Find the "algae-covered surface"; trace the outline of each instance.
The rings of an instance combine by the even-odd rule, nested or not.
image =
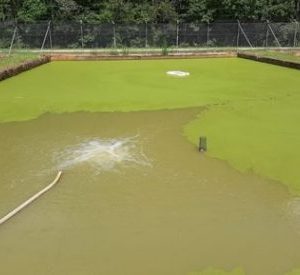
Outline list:
[[[260,175],[269,177],[287,185],[292,193],[300,194],[299,169],[300,157],[299,152],[300,144],[298,123],[300,120],[300,111],[299,107],[300,97],[296,94],[280,98],[274,98],[264,101],[253,101],[242,104],[236,103],[232,103],[225,106],[215,106],[200,115],[198,119],[187,125],[185,129],[190,140],[196,143],[199,133],[207,135],[209,142],[209,155],[220,158],[228,161],[231,165],[242,171],[252,171]]]
[[[185,133],[192,142],[197,144],[199,135],[207,135],[209,146],[209,155],[226,160],[235,167],[243,171],[250,170],[286,184],[292,192],[300,193],[299,177],[300,173],[298,167],[300,163],[298,122],[300,118],[300,71],[233,58],[223,58],[221,59],[140,61],[88,62],[54,62],[0,83],[0,121],[5,122],[31,119],[47,112],[58,113],[80,111],[129,111],[171,109],[198,106],[206,106],[208,110],[185,128]],[[167,70],[182,70],[192,73],[188,78],[176,78],[166,75]]]
[[[128,111],[170,109],[197,106],[203,106],[209,104],[223,104],[229,101],[241,101],[266,100],[274,96],[278,97],[296,93],[299,85],[299,72],[238,59],[173,60],[147,61],[82,62],[54,62],[25,73],[15,78],[0,83],[0,121],[15,121],[34,118],[46,112],[53,112],[58,113],[80,111]],[[191,73],[190,78],[174,78],[165,74],[169,70],[183,70]]]
[[[300,98],[300,71],[234,58],[219,59],[91,62],[54,62],[24,73],[0,83],[0,217],[53,180],[58,169],[64,170],[63,181],[42,199],[0,228],[0,248],[1,268],[5,274],[197,274],[231,274],[268,275],[297,274],[300,263],[300,199],[295,195],[300,194],[299,144]],[[201,155],[197,150],[199,136],[207,136],[208,152]],[[191,72],[187,78],[171,77],[166,74],[170,69]]]

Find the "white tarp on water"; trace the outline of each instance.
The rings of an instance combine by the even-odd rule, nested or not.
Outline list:
[[[189,72],[181,71],[167,71],[167,73],[166,71],[167,75],[174,76],[182,77],[186,77],[190,75],[190,74]]]

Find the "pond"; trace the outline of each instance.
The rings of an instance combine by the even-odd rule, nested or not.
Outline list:
[[[196,146],[189,142],[183,134],[183,127],[202,112],[204,108],[186,108],[177,110],[100,113],[81,112],[66,114],[46,114],[36,119],[23,122],[9,122],[0,124],[0,217],[52,181],[59,169],[64,171],[63,177],[57,186],[31,205],[0,228],[0,248],[1,270],[3,274],[160,274],[187,274],[213,267],[230,270],[240,266],[247,274],[260,275],[280,275],[300,265],[300,200],[290,194],[285,186],[277,182],[256,175],[250,171],[241,173],[224,161],[210,157],[205,153],[199,153]]]

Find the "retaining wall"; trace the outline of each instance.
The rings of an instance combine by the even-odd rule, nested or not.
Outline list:
[[[137,54],[131,53],[126,55],[118,54],[114,55],[114,54],[86,53],[50,53],[49,55],[52,61],[86,61],[117,60],[140,60],[163,59],[192,59],[210,57],[236,57],[236,53],[237,52],[233,51],[221,52],[210,52],[188,53],[169,53],[165,55],[154,53]]]
[[[27,61],[15,66],[7,68],[7,69],[0,70],[0,81],[16,75],[21,73],[39,66],[49,62],[51,61],[51,58],[48,56],[43,56],[38,59],[32,60]]]
[[[287,61],[276,59],[271,57],[267,57],[259,56],[251,54],[245,53],[239,53],[236,55],[240,58],[242,58],[256,61],[270,64],[277,65],[290,68],[296,69],[300,70],[300,63],[293,62],[291,61]]]

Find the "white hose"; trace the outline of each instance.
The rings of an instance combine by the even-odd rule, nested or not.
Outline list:
[[[27,206],[33,202],[41,196],[48,191],[58,183],[61,177],[62,173],[62,171],[59,171],[56,177],[52,183],[51,183],[46,187],[27,200],[19,206],[0,219],[0,225],[4,223],[14,216],[22,210]]]

